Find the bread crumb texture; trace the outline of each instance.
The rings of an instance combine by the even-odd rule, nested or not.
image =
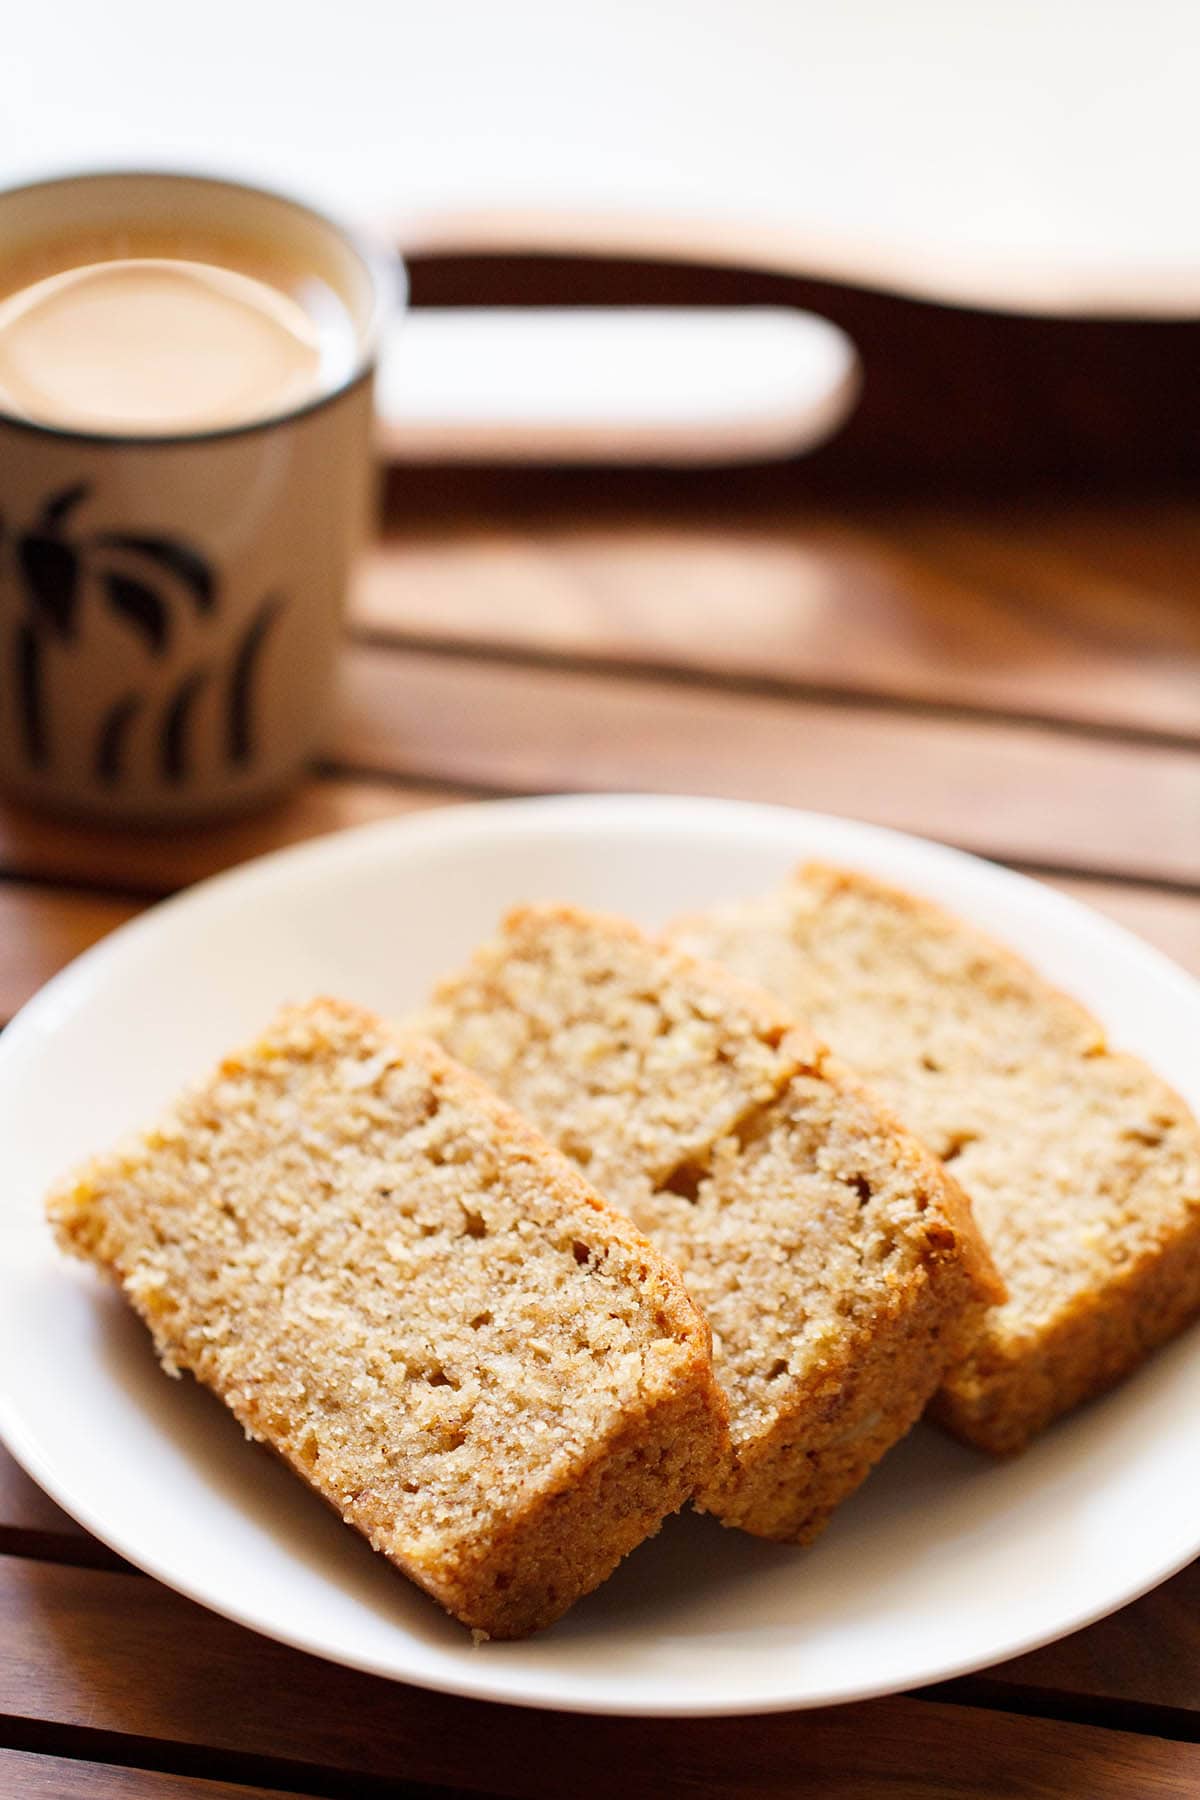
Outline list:
[[[936,1415],[960,1436],[994,1452],[1016,1451],[1055,1417],[1114,1383],[1200,1311],[1200,1131],[1183,1102],[1140,1061],[1109,1050],[1099,1023],[1008,950],[932,905],[862,875],[811,864],[777,892],[679,923],[672,939],[764,985],[812,1024],[950,1168],[967,1194],[1010,1297],[987,1315],[969,1347],[949,1372],[936,1402]]]
[[[188,1370],[223,1398],[251,1436],[267,1442],[355,1527],[479,1637],[513,1637],[549,1623],[601,1580],[707,1477],[725,1439],[725,1405],[712,1377],[708,1331],[673,1268],[559,1156],[433,1044],[399,1035],[365,1012],[332,1000],[284,1011],[260,1041],[182,1099],[157,1128],[118,1153],[97,1160],[51,1197],[48,1208],[62,1245],[110,1272],[149,1327],[167,1371]]]
[[[716,1371],[730,1402],[731,1446],[698,1496],[723,1522],[770,1537],[806,1542],[921,1412],[951,1356],[998,1288],[965,1202],[934,1160],[769,995],[651,940],[628,924],[563,907],[530,907],[516,911],[461,975],[440,984],[426,1023],[453,1054],[472,1066],[581,1166],[678,1266],[712,1328]]]

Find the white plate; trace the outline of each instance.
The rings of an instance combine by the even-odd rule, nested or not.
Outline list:
[[[873,827],[777,809],[706,800],[603,797],[486,805],[402,820],[303,846],[207,884],[120,931],[53,981],[0,1039],[0,1431],[25,1468],[82,1524],[150,1573],[213,1609],[276,1638],[348,1665],[435,1688],[518,1703],[602,1712],[683,1715],[802,1707],[876,1695],[983,1666],[1068,1632],[1134,1598],[1200,1552],[1200,1433],[1200,1340],[1188,1334],[1116,1393],[1054,1429],[1019,1460],[995,1465],[923,1427],[890,1456],[808,1552],[752,1541],[692,1514],[674,1521],[552,1632],[525,1643],[473,1649],[468,1638],[239,1430],[213,1398],[161,1375],[143,1330],[118,1298],[55,1252],[40,1218],[40,1194],[62,1167],[138,1123],[283,1001],[328,989],[395,1014],[416,1003],[513,901],[552,896],[625,912],[653,926],[675,911],[765,886],[807,854],[848,861],[935,897],[1007,939],[1098,1012],[1118,1041],[1145,1054],[1195,1105],[1200,1105],[1200,989],[1154,951],[1063,897],[966,856]]]

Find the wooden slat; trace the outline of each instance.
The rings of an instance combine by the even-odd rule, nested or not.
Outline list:
[[[8,1453],[0,1446],[0,1549],[9,1552],[21,1552],[28,1541],[45,1542],[82,1535],[82,1529],[47,1496],[24,1472]]]
[[[357,647],[347,655],[347,705],[337,744],[346,765],[415,777],[537,791],[576,787],[696,792],[777,801],[873,820],[948,840],[1002,859],[1056,864],[1065,871],[1118,872],[1200,883],[1200,757],[1185,749],[1109,742],[1035,727],[899,714],[891,710],[697,690],[660,681],[486,665],[424,654]]]
[[[1042,1688],[1089,1698],[1167,1705],[1200,1713],[1200,1566],[1199,1562],[1128,1608],[1047,1648],[993,1669],[988,1678],[1014,1688]],[[104,1566],[117,1561],[37,1488],[0,1448],[0,1554],[35,1554],[57,1560]]]
[[[1060,504],[1052,498],[1018,509],[970,510],[966,517],[973,530],[993,544],[1004,541],[1010,519],[1019,518],[1019,541],[1030,560],[1064,574],[1073,586],[1080,567],[1115,590],[1135,589],[1140,603],[1131,634],[1128,608],[1119,609],[1113,619],[1137,645],[1144,642],[1148,624],[1150,645],[1158,646],[1162,622],[1173,620],[1181,651],[1194,642],[1188,616],[1193,615],[1200,586],[1200,511],[1194,498],[1185,500],[1153,497],[1134,502]],[[938,511],[944,521],[949,516],[944,508]]]
[[[1043,1688],[1094,1698],[1173,1706],[1200,1714],[1200,1560],[1145,1597],[1109,1617],[1046,1648],[992,1669],[990,1678],[1013,1686]],[[50,1500],[0,1447],[0,1554],[34,1554],[54,1560],[116,1566],[119,1561]]]
[[[296,1800],[276,1790],[161,1772],[0,1748],[0,1793],[26,1800]]]
[[[0,1623],[4,1641],[21,1643],[20,1657],[0,1659],[0,1714],[82,1732],[116,1733],[161,1744],[202,1744],[230,1756],[243,1753],[347,1775],[467,1786],[530,1797],[602,1796],[646,1778],[661,1797],[781,1796],[798,1790],[843,1800],[925,1800],[932,1793],[1010,1800],[1013,1794],[1087,1793],[1089,1800],[1127,1800],[1130,1795],[1192,1796],[1200,1782],[1200,1745],[906,1698],[753,1720],[666,1721],[597,1719],[466,1702],[359,1676],[256,1638],[176,1597],[157,1584],[106,1572],[0,1560]]]
[[[1094,1627],[989,1671],[989,1680],[1014,1692],[1033,1689],[1085,1698],[1090,1702],[1120,1702],[1138,1706],[1172,1708],[1192,1716],[1192,1734],[1200,1732],[1200,1562],[1195,1562],[1170,1581]]]
[[[1185,703],[1184,728],[1194,733],[1200,710],[1200,573],[1196,558],[1200,537],[1196,508],[1152,501],[1131,509],[1096,506],[1024,508],[1015,513],[932,509],[888,518],[889,535],[919,566],[933,569],[985,597],[1001,617],[1037,617],[1049,642],[1058,643],[1060,665],[1074,659],[1081,669],[1104,666],[1143,695],[1164,697],[1171,718],[1180,699]],[[1151,729],[1162,729],[1161,700],[1152,701],[1142,720]],[[1064,692],[1065,710],[1072,713],[1068,691]]]
[[[448,797],[431,790],[333,778],[309,780],[288,799],[261,812],[226,823],[169,830],[115,829],[67,822],[0,800],[0,871],[95,884],[150,894],[166,893],[222,871],[252,857],[332,831],[444,803]]]
[[[0,1555],[16,1555],[85,1565],[90,1567],[128,1570],[130,1565],[80,1526],[33,1483],[0,1446]]]
[[[1022,1689],[1067,1694],[1090,1702],[1117,1701],[1144,1706],[1161,1705],[1196,1714],[1200,1725],[1200,1560],[1132,1605],[1050,1646],[987,1671],[988,1685],[1013,1690],[1013,1710],[1019,1710]],[[118,1560],[45,1496],[0,1448],[0,1554],[31,1554],[98,1567],[117,1566]]]
[[[761,679],[941,705],[999,709],[1200,739],[1200,533],[1192,509],[1147,504],[1122,508],[1009,506],[951,516],[927,508],[857,509],[852,517],[811,509],[682,507],[581,520],[578,510],[504,508],[429,525],[406,521],[373,550],[362,570],[353,616],[359,627],[408,637],[524,652],[666,666],[716,677]]]
[[[52,889],[24,882],[0,882],[0,1020],[11,1017],[51,974],[140,910],[140,903],[99,894]]]

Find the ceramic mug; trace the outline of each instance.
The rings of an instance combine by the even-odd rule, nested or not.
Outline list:
[[[371,511],[373,380],[381,327],[403,287],[399,268],[378,258],[334,222],[289,199],[225,180],[147,172],[89,175],[37,183],[0,194],[0,240],[4,256],[77,231],[112,232],[131,219],[282,245],[334,289],[352,320],[357,354],[345,379],[281,414],[234,427],[151,437],[92,434],[34,423],[0,409],[0,782],[19,798],[113,820],[178,821],[246,808],[286,788],[319,749],[329,711],[347,581]]]

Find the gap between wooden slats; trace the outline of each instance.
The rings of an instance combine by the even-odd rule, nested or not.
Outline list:
[[[0,1748],[0,1793],[24,1800],[299,1800],[279,1789],[207,1780],[176,1772],[165,1772]]]
[[[581,518],[533,501],[523,511],[508,494],[505,507],[446,521],[406,520],[373,549],[362,565],[352,617],[358,629],[468,649],[599,659],[621,665],[659,665],[708,677],[838,689],[851,695],[1018,714],[1200,740],[1200,525],[1191,509],[1163,502],[1108,508],[1064,504],[986,509],[858,508],[851,514],[807,509],[670,507]]]
[[[982,1676],[947,1685],[947,1694],[972,1696],[982,1688],[990,1705],[1020,1709],[1023,1692],[1057,1695],[1060,1708],[1068,1695],[1084,1704],[1109,1703],[1130,1708],[1158,1708],[1189,1715],[1192,1724],[1176,1725],[1175,1735],[1200,1736],[1200,1563],[1195,1564],[1126,1608],[1054,1644],[992,1668]],[[134,1572],[56,1507],[0,1448],[0,1554]]]
[[[746,1720],[651,1721],[550,1714],[457,1700],[355,1674],[247,1634],[152,1583],[106,1572],[0,1559],[0,1623],[6,1641],[21,1643],[22,1655],[0,1663],[0,1716],[40,1720],[75,1735],[73,1748],[86,1755],[86,1732],[121,1733],[141,1743],[198,1744],[230,1758],[222,1773],[236,1779],[238,1754],[279,1759],[279,1781],[292,1769],[317,1768],[522,1794],[532,1800],[604,1796],[642,1771],[653,1771],[655,1795],[701,1800],[722,1795],[777,1796],[801,1781],[808,1792],[864,1800],[926,1799],[931,1789],[1001,1800],[1019,1792],[1080,1792],[1095,1800],[1126,1800],[1131,1792],[1189,1796],[1200,1781],[1200,1745],[912,1699]]]
[[[943,839],[1000,859],[1054,863],[1065,872],[1114,873],[1200,884],[1200,756],[1185,749],[1074,738],[1041,728],[899,714],[887,709],[745,696],[641,680],[479,664],[423,654],[352,646],[346,658],[346,703],[332,752],[347,770],[522,791],[627,789],[699,793],[777,802],[865,819]]]
[[[55,880],[152,898],[174,891],[257,856],[334,831],[448,802],[445,791],[390,782],[313,778],[273,806],[231,822],[190,825],[171,830],[65,823],[51,816],[0,799],[0,872]]]

